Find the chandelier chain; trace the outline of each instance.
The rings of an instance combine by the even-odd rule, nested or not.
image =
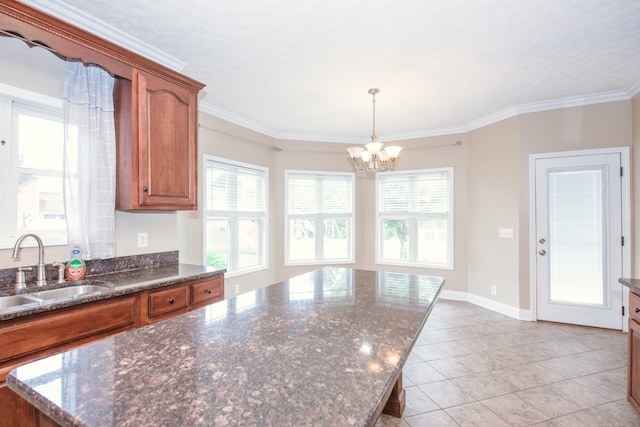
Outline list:
[[[376,104],[375,106],[376,101],[375,96],[377,92],[375,90],[372,94],[373,98],[372,100],[373,110],[373,131],[371,139],[374,143],[377,140],[375,128],[376,124]]]

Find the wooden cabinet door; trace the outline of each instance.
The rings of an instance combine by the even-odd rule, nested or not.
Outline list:
[[[627,387],[628,401],[637,412],[640,413],[640,323],[631,319],[629,321],[628,365],[628,382]]]
[[[139,206],[166,209],[197,209],[196,195],[197,181],[196,173],[197,165],[197,98],[196,93],[149,74],[136,71],[134,75],[134,92],[137,96],[139,168],[138,179]]]

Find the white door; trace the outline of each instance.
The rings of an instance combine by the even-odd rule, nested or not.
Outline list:
[[[617,279],[623,276],[622,236],[621,153],[609,153],[540,158],[535,160],[535,223],[536,279],[537,319],[615,329],[622,329],[622,288]]]

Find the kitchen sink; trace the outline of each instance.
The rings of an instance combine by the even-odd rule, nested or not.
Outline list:
[[[99,294],[107,292],[114,288],[115,285],[109,282],[98,280],[82,280],[84,281],[70,282],[66,283],[63,287],[33,292],[20,295],[4,296],[0,296],[0,314],[49,303],[53,301],[62,302],[66,300],[74,300],[86,296]]]
[[[40,301],[25,296],[19,295],[13,296],[4,296],[0,297],[0,310],[5,309],[22,306],[29,304],[36,304]]]
[[[111,288],[104,281],[103,284],[92,284],[92,282],[87,282],[90,284],[81,284],[60,288],[36,292],[29,295],[42,300],[50,300],[64,298],[74,299],[76,297],[106,292]]]

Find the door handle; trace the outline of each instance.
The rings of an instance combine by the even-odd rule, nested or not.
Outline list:
[[[538,253],[543,256],[547,253],[546,252],[544,249],[541,249]]]

